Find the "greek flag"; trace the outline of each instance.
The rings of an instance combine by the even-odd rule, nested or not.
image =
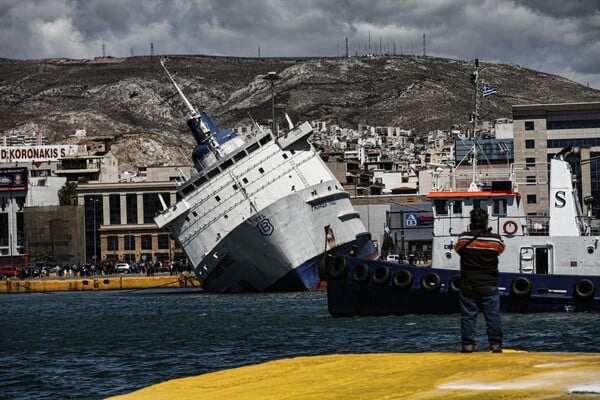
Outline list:
[[[486,97],[491,95],[495,95],[499,94],[498,89],[495,87],[491,86],[486,83],[486,84],[483,85],[483,97]]]

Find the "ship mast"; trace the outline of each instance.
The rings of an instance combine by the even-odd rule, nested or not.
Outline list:
[[[472,180],[468,189],[469,192],[481,191],[480,183],[477,172],[478,154],[478,146],[479,148],[477,133],[477,126],[479,105],[478,101],[479,85],[479,60],[475,58],[475,71],[471,75],[471,80],[474,85],[474,109],[472,117],[473,129],[473,145],[471,149],[472,157]]]
[[[188,124],[189,126],[191,121],[193,126],[197,126],[196,130],[190,126],[198,144],[201,144],[207,141],[211,149],[217,158],[223,155],[220,150],[220,146],[214,137],[211,131],[202,118],[202,115],[194,108],[168,70],[165,65],[165,60],[161,58],[160,63],[182,99],[187,107],[189,113],[188,118]],[[198,128],[201,132],[196,132]],[[203,137],[197,137],[201,135]]]

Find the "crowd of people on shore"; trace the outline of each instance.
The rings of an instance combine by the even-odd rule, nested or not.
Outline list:
[[[0,268],[0,279],[12,278],[19,279],[30,279],[52,277],[83,277],[128,274],[140,274],[148,276],[153,276],[157,274],[179,275],[184,272],[191,273],[191,266],[184,261],[156,261],[154,262],[130,263],[127,272],[118,271],[115,267],[118,263],[114,263],[110,262],[97,265],[93,263],[82,264],[47,266],[49,265],[37,265],[21,267],[8,267]]]

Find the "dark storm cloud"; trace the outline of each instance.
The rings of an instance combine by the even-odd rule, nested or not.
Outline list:
[[[538,0],[517,0],[516,3],[524,6],[543,14],[559,18],[572,17],[583,17],[592,15],[600,10],[600,2],[597,0],[566,0],[560,1]]]
[[[0,56],[11,58],[49,58],[53,57],[92,58],[101,55],[103,42],[109,55],[122,56],[149,54],[151,42],[156,54],[199,54],[257,56],[259,47],[262,56],[332,56],[345,54],[345,37],[350,41],[350,55],[385,52],[422,54],[422,36],[426,33],[427,55],[464,59],[480,58],[485,60],[516,64],[560,75],[600,89],[600,0],[551,1],[539,0],[369,0],[306,0],[301,2],[280,0],[202,0],[186,1],[152,0],[1,0],[0,5]]]

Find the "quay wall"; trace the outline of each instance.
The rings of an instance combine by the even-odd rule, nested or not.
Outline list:
[[[4,280],[0,281],[0,294],[49,292],[72,291],[118,290],[129,289],[179,288],[183,287],[192,288],[199,288],[200,284],[196,278],[191,276],[186,276],[183,281],[177,276],[163,276],[141,277],[119,276],[95,276],[94,277],[59,279],[27,279],[23,280],[13,279]]]

